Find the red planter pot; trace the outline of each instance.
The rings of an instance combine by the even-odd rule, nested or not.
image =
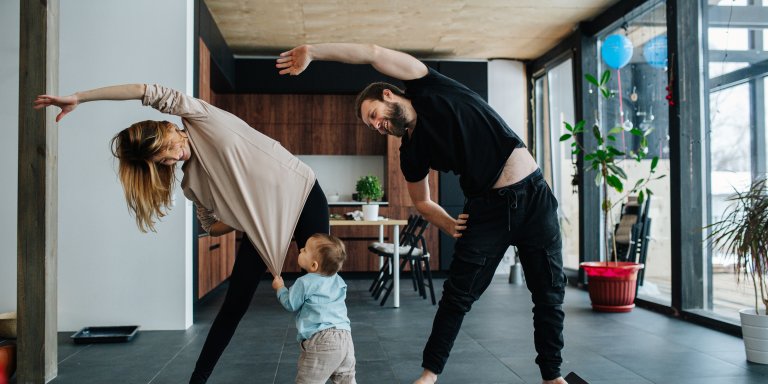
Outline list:
[[[639,263],[627,262],[584,262],[579,265],[584,269],[588,277],[588,288],[593,310],[601,312],[630,312],[635,305],[634,301],[636,296],[637,280],[637,272],[645,266]]]
[[[10,377],[14,374],[16,367],[16,344],[9,341],[4,342],[0,342],[0,384],[5,384],[9,382]]]

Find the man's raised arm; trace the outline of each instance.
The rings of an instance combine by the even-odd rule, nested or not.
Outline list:
[[[398,51],[385,48],[372,44],[328,43],[302,45],[280,54],[276,65],[280,74],[298,75],[304,71],[313,60],[324,61],[335,61],[350,64],[369,64],[382,74],[401,80],[409,80],[421,78],[428,73],[427,66],[411,55]]]

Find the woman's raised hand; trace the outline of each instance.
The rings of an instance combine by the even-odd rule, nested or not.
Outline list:
[[[34,102],[34,108],[39,109],[51,106],[56,106],[62,109],[56,118],[56,122],[59,122],[63,117],[76,108],[79,103],[77,96],[73,95],[66,96],[38,95]]]
[[[277,61],[276,67],[280,69],[279,74],[283,75],[287,74],[292,75],[298,75],[306,69],[312,60],[309,51],[310,47],[307,45],[302,45],[285,52],[281,53]]]

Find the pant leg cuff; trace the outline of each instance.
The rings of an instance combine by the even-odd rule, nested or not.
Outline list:
[[[437,375],[441,374],[443,369],[427,363],[425,362],[422,363],[422,368],[426,369],[436,374]]]
[[[561,372],[560,372],[559,368],[555,369],[549,368],[544,368],[540,367],[540,369],[541,375],[543,380],[553,380],[557,378],[562,376]]]

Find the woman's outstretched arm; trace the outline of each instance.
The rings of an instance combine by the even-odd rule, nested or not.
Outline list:
[[[34,108],[38,109],[50,106],[56,106],[61,108],[61,112],[57,115],[56,120],[58,122],[67,114],[73,110],[81,103],[100,100],[139,100],[143,98],[146,86],[145,84],[126,84],[99,88],[75,93],[68,96],[39,95],[34,102]]]

